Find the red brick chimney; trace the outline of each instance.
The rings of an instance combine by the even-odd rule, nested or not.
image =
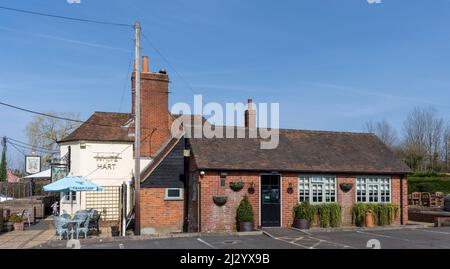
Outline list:
[[[165,71],[161,71],[158,73],[151,72],[149,66],[149,60],[147,56],[142,56],[141,89],[140,95],[141,99],[141,157],[154,157],[156,152],[159,150],[162,145],[170,136],[169,123],[168,94],[168,88],[169,78]],[[135,109],[135,72],[133,72],[132,79],[132,112],[134,115]]]
[[[245,112],[245,127],[248,128],[256,128],[256,110],[253,109],[253,103],[252,99],[248,99],[248,108]]]

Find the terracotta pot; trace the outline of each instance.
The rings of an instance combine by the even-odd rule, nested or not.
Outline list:
[[[373,215],[371,211],[367,211],[365,217],[365,225],[367,228],[371,228],[375,226],[374,225]]]
[[[247,232],[254,231],[254,223],[252,222],[240,222],[239,225],[239,231],[242,232]]]
[[[305,230],[305,229],[309,229],[310,227],[310,221],[309,221],[305,219],[295,219],[293,225],[294,228]]]
[[[24,229],[24,223],[22,222],[20,223],[14,223],[14,230],[21,231],[25,230]]]

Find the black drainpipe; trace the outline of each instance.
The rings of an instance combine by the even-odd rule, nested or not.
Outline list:
[[[400,180],[400,224],[403,225],[404,225],[403,218],[404,213],[403,206],[403,197],[404,199],[403,194],[404,190],[403,185],[403,175],[401,175]]]

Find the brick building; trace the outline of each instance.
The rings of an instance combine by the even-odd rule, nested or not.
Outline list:
[[[274,149],[260,149],[261,138],[191,138],[186,135],[187,131],[208,123],[202,116],[182,115],[171,115],[168,110],[168,92],[169,78],[165,71],[150,72],[148,58],[144,56],[141,76],[141,126],[142,142],[141,155],[144,159],[141,174],[141,230],[142,234],[189,231],[194,232],[207,232],[236,230],[236,210],[244,194],[248,196],[254,211],[256,227],[290,227],[293,221],[292,209],[300,200],[315,203],[338,202],[342,208],[342,225],[351,225],[351,207],[358,202],[396,203],[401,209],[396,224],[407,224],[407,174],[411,171],[373,134],[279,129],[279,146]],[[114,134],[130,143],[133,137],[128,134],[133,132],[134,93],[135,74],[132,75],[133,95],[132,114],[113,115],[124,118],[119,124],[124,126],[113,132],[103,131],[105,138]],[[249,101],[248,109],[242,115],[245,119],[245,127],[228,127],[234,132],[260,131],[256,127],[256,113]],[[89,128],[79,140],[94,135],[98,140],[97,126],[85,124],[83,128]],[[173,137],[171,132],[172,124],[179,119],[183,122],[181,131]],[[220,207],[213,202],[213,196],[227,196],[227,203]],[[230,182],[244,182],[244,188],[236,193],[230,187]],[[340,188],[340,183],[353,183],[352,189],[346,193]]]
[[[279,147],[269,150],[260,148],[260,138],[191,138],[181,133],[175,137],[171,137],[169,132],[157,137],[159,148],[153,145],[150,151],[153,161],[142,174],[141,183],[142,188],[141,201],[142,208],[141,223],[143,233],[177,231],[208,232],[232,230],[236,229],[235,217],[237,208],[243,196],[247,194],[254,210],[256,227],[288,227],[292,225],[293,219],[292,209],[298,202],[307,200],[313,203],[338,202],[342,208],[342,224],[346,226],[351,225],[351,207],[357,202],[396,203],[400,208],[400,213],[395,222],[399,224],[407,224],[407,175],[411,170],[399,159],[373,134],[279,129]],[[151,101],[152,111],[148,111],[143,117],[150,116],[158,130],[158,124],[171,124],[176,117],[171,117],[166,121],[167,97],[166,93],[167,79],[164,73],[164,79],[158,79],[158,75],[144,75],[143,79],[155,80],[142,90],[148,92],[148,97]],[[248,108],[242,116],[245,120],[245,127],[225,127],[235,132],[241,129],[248,135],[249,130],[260,131],[256,127],[256,113],[249,99]],[[194,116],[185,116],[183,121],[184,131],[190,128],[196,128],[199,119]],[[244,181],[245,187],[238,193],[230,189],[230,183]],[[227,203],[221,207],[213,202],[213,196],[227,196]],[[345,193],[340,187],[340,183],[353,183],[353,188]],[[207,124],[204,118],[199,121]],[[147,101],[142,100],[144,108]],[[249,193],[250,185],[254,191]]]

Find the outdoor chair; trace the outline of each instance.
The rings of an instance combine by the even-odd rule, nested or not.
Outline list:
[[[96,233],[98,233],[100,232],[99,228],[99,224],[101,215],[97,210],[92,210],[92,215],[91,220],[89,224],[89,229],[92,229],[96,231]]]
[[[444,197],[444,193],[442,192],[435,192],[435,195],[438,197]]]
[[[70,233],[67,219],[61,217],[55,216],[53,218],[58,240],[62,240],[65,234],[66,235],[68,239]]]
[[[77,241],[79,238],[79,233],[82,232],[84,233],[84,239],[86,239],[89,231],[89,227],[90,219],[89,215],[87,215],[86,220],[80,224],[77,225],[76,233],[77,235]]]
[[[66,213],[65,213],[61,215],[62,218],[70,220],[72,218],[70,214]]]
[[[73,219],[84,219],[88,217],[89,217],[89,213],[85,210],[79,210],[81,211],[77,211],[74,216]]]
[[[412,205],[421,205],[421,193],[419,192],[413,192],[412,195]]]
[[[430,194],[426,192],[421,194],[421,205],[425,207],[430,207]]]

